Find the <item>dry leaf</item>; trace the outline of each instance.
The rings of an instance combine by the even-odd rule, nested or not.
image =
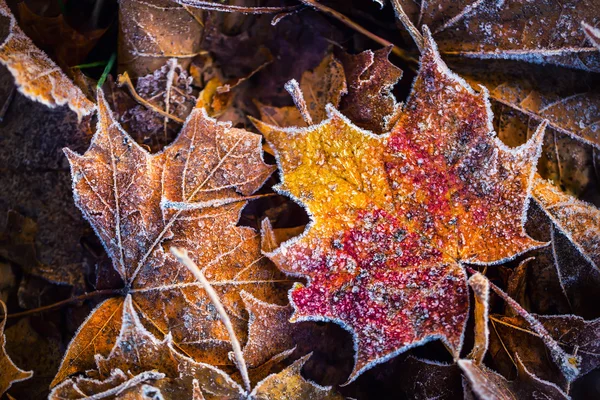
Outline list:
[[[375,51],[367,50],[354,56],[342,52],[338,55],[343,65],[348,84],[348,93],[343,97],[339,106],[340,111],[358,126],[376,133],[388,132],[394,125],[400,111],[400,106],[391,92],[392,88],[401,79],[402,71],[387,60],[392,49],[391,46]]]
[[[169,59],[174,57],[178,59],[184,70],[189,66],[191,59],[199,53],[203,35],[203,11],[186,7],[169,0],[121,0],[119,4],[119,24],[120,28],[119,45],[119,71],[127,71],[132,77],[145,76],[161,68]]]
[[[325,106],[330,103],[336,106],[340,103],[341,96],[347,93],[346,80],[342,64],[330,53],[313,71],[305,71],[302,75],[300,86],[301,94],[313,124],[317,124],[327,118],[325,110]],[[261,115],[262,120],[270,124],[283,127],[294,126],[298,126],[303,127],[308,125],[302,115],[297,106],[277,107],[269,106],[258,103],[258,107]]]
[[[596,0],[579,0],[534,2],[519,0],[510,0],[502,1],[488,0],[472,1],[468,0],[452,1],[435,0],[431,1],[392,0],[398,14],[405,13],[414,25],[418,27],[428,25],[438,43],[442,54],[457,55],[474,58],[490,58],[513,59],[536,63],[550,63],[597,72],[600,71],[600,56],[597,48],[587,40],[581,22],[597,23],[600,12],[600,6]]]
[[[540,379],[530,373],[525,367],[517,356],[516,359],[518,371],[518,375],[516,381],[508,381],[502,376],[482,365],[478,365],[470,360],[459,360],[458,364],[467,378],[470,387],[478,399],[495,400],[534,399],[540,398],[555,399],[569,399],[568,395],[563,392],[559,387],[552,383]]]
[[[430,400],[434,399],[445,400],[453,400],[461,397],[463,392],[461,382],[461,373],[459,368],[454,364],[445,364],[427,360],[423,360],[410,356],[400,365],[400,370],[403,378],[401,384],[407,398],[411,398],[419,400]]]
[[[17,367],[6,353],[5,348],[5,337],[4,332],[7,316],[7,309],[4,302],[0,301],[0,311],[2,311],[2,315],[0,325],[0,397],[11,387],[13,383],[22,381],[30,378],[34,374],[30,371],[24,371]]]
[[[4,0],[0,0],[0,24],[8,29],[0,31],[0,62],[7,67],[13,76],[20,92],[31,99],[42,103],[50,107],[54,107],[67,104],[77,114],[80,119],[84,116],[91,114],[95,107],[93,103],[87,99],[80,89],[74,85],[53,61],[49,59],[47,55],[35,46],[32,42],[22,31]]]
[[[468,307],[466,279],[461,263],[494,264],[541,245],[527,236],[522,226],[530,184],[543,135],[543,126],[526,145],[514,150],[505,148],[491,132],[490,113],[485,95],[476,95],[465,82],[449,71],[439,57],[433,41],[425,30],[427,44],[412,94],[391,134],[380,137],[360,130],[332,108],[329,121],[306,129],[284,129],[255,122],[278,154],[283,180],[277,191],[293,195],[306,206],[313,220],[306,232],[297,239],[286,242],[269,256],[285,271],[311,278],[307,287],[296,285],[290,296],[295,309],[294,320],[328,320],[337,322],[353,333],[357,351],[355,368],[349,380],[354,379],[363,371],[409,348],[433,339],[441,339],[456,358],[460,351]]]
[[[217,364],[228,363],[227,354],[230,347],[226,330],[198,281],[165,248],[179,246],[188,248],[192,259],[204,268],[204,273],[219,294],[239,336],[245,338],[246,318],[239,292],[244,290],[263,300],[282,303],[285,295],[283,291],[288,285],[274,267],[260,252],[260,236],[251,228],[235,226],[249,195],[261,187],[275,168],[263,163],[260,136],[216,122],[199,109],[193,110],[176,141],[159,154],[152,155],[135,143],[113,118],[104,98],[100,93],[98,129],[89,150],[82,156],[66,149],[71,164],[76,204],[95,229],[125,286],[122,293],[130,293],[143,321],[162,334],[172,333],[174,343],[196,359]],[[100,305],[82,327],[70,345],[54,384],[61,382],[66,376],[90,367],[94,354],[106,355],[110,351],[119,323],[116,316],[123,299],[113,298]]]
[[[66,20],[62,13],[56,16],[45,16],[39,15],[29,8],[26,1],[18,3],[18,17],[20,25],[28,37],[44,50],[52,49],[50,55],[65,67],[71,67],[79,64],[83,62],[88,54],[107,30],[109,28],[96,29],[85,32],[80,32],[74,29]]]

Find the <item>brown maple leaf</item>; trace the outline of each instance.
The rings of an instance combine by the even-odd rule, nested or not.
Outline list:
[[[80,118],[92,113],[95,107],[93,103],[87,99],[81,90],[71,82],[61,70],[44,52],[37,48],[21,29],[4,0],[0,0],[0,23],[8,28],[5,32],[0,33],[5,36],[0,37],[0,63],[6,66],[13,76],[20,92],[33,100],[38,101],[50,107],[54,107],[67,104],[71,110],[75,111]]]
[[[177,139],[161,153],[153,155],[144,150],[123,131],[108,108],[101,92],[98,99],[99,119],[98,128],[90,147],[84,155],[65,150],[71,165],[75,202],[95,229],[124,284],[123,293],[131,295],[133,303],[142,315],[142,320],[158,334],[171,333],[175,344],[196,359],[218,364],[227,363],[228,336],[205,293],[188,270],[164,249],[178,245],[190,249],[190,257],[202,267],[206,276],[218,292],[240,338],[245,338],[246,318],[239,293],[242,289],[263,300],[282,303],[285,295],[282,290],[287,284],[268,260],[260,252],[260,236],[251,228],[236,226],[241,211],[252,193],[262,186],[274,169],[262,161],[261,136],[209,119],[203,109],[194,109]],[[113,345],[121,324],[120,317],[123,298],[112,298],[101,304],[84,323],[70,345],[53,385],[61,382],[66,376],[90,367],[96,354],[106,356]]]
[[[95,371],[88,371],[87,376],[68,379],[53,389],[49,397],[51,400],[66,399],[82,399],[88,396],[107,397],[113,394],[117,398],[127,398],[127,393],[132,393],[162,395],[166,399],[223,399],[240,400],[249,398],[256,399],[309,399],[336,400],[342,398],[334,390],[316,385],[302,378],[300,371],[309,356],[304,357],[277,374],[271,374],[257,384],[250,394],[224,372],[211,365],[197,362],[178,351],[169,334],[163,340],[159,340],[143,326],[130,294],[122,301],[121,329],[109,355],[95,357]]]
[[[5,348],[5,337],[4,332],[7,316],[7,309],[4,302],[0,301],[0,311],[3,313],[0,321],[0,397],[10,388],[13,383],[22,381],[30,378],[33,374],[32,372],[24,371],[17,367],[6,353]]]
[[[433,339],[441,339],[456,358],[460,350],[469,307],[465,273],[461,263],[494,264],[541,245],[526,235],[523,226],[529,190],[543,135],[543,125],[528,143],[516,149],[508,149],[493,134],[486,93],[478,95],[461,79],[449,71],[440,58],[433,40],[425,29],[426,44],[421,60],[421,67],[408,102],[390,135],[378,136],[360,130],[331,107],[327,122],[305,129],[284,129],[255,122],[277,154],[284,182],[276,190],[290,195],[306,206],[313,220],[303,235],[286,243],[268,255],[282,270],[309,278],[308,286],[297,284],[290,295],[295,311],[294,320],[329,320],[339,323],[353,334],[356,348],[355,367],[349,379],[354,379],[363,371],[409,348]]]

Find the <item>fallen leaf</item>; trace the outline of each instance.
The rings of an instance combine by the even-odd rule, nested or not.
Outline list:
[[[529,189],[543,134],[543,125],[527,144],[515,150],[508,149],[495,138],[490,123],[491,117],[485,95],[476,95],[465,82],[449,71],[438,55],[434,42],[425,29],[426,45],[412,94],[390,135],[376,136],[356,127],[332,107],[327,122],[305,129],[282,129],[255,121],[277,154],[284,181],[276,188],[279,193],[290,194],[307,207],[313,221],[303,235],[284,244],[268,256],[284,271],[310,278],[308,286],[296,284],[290,296],[295,311],[293,320],[325,320],[337,322],[353,334],[356,348],[355,366],[349,380],[353,380],[366,369],[416,345],[440,338],[456,358],[460,352],[468,308],[466,278],[461,263],[494,264],[541,245],[527,236],[522,226]]]
[[[312,123],[317,124],[327,118],[325,110],[325,106],[330,103],[336,106],[340,103],[341,97],[347,92],[346,81],[342,64],[330,53],[313,71],[305,71],[302,75],[300,83],[300,90],[308,112],[312,120]],[[296,126],[303,127],[307,125],[297,106],[275,107],[258,103],[258,107],[261,115],[262,120],[270,124],[283,127]]]
[[[402,76],[402,71],[387,59],[393,47],[389,46],[375,51],[367,50],[354,56],[340,51],[338,55],[343,65],[348,85],[348,93],[342,99],[339,105],[340,111],[358,126],[376,133],[388,132],[394,126],[400,111],[400,106],[391,92],[392,89]]]
[[[553,383],[542,380],[531,374],[525,367],[517,356],[516,359],[518,371],[518,375],[516,381],[508,381],[502,376],[482,365],[478,365],[474,362],[470,360],[459,360],[458,365],[466,376],[471,389],[479,399],[500,400],[524,399],[528,398],[569,399],[569,396]]]
[[[600,330],[600,319],[586,321],[581,317],[573,315],[534,315],[544,326],[548,332],[566,352],[576,353],[580,357],[579,372],[579,377],[583,376],[600,366],[599,346]],[[549,359],[544,343],[534,332],[530,331],[527,323],[519,317],[494,316],[496,331],[505,348],[514,359],[514,354],[519,354],[524,365],[535,374],[545,379],[563,385],[567,385],[561,374],[552,363],[545,362]]]
[[[180,246],[189,248],[191,258],[204,268],[204,273],[219,294],[240,338],[245,339],[246,317],[239,291],[244,290],[263,300],[282,303],[288,282],[260,252],[260,237],[253,229],[236,225],[241,211],[247,202],[248,196],[261,187],[275,167],[263,163],[260,136],[243,130],[232,128],[207,117],[203,109],[194,109],[177,139],[161,153],[152,155],[135,143],[114,119],[102,94],[100,94],[98,128],[88,152],[81,156],[69,150],[65,151],[71,164],[76,204],[95,229],[125,286],[122,293],[130,293],[143,321],[158,334],[172,333],[175,344],[196,359],[214,364],[228,364],[229,336],[200,284],[165,248]],[[119,325],[116,316],[123,298],[113,298],[101,304],[89,317],[71,343],[53,385],[59,383],[68,375],[89,368],[93,362],[93,354],[107,355],[111,348],[115,330]]]
[[[240,400],[248,398],[261,399],[343,399],[331,388],[319,386],[304,379],[300,374],[302,367],[309,356],[305,356],[277,374],[272,374],[257,384],[250,395],[224,372],[211,365],[197,362],[178,351],[169,334],[161,342],[143,326],[130,295],[123,301],[122,323],[118,337],[108,356],[96,356],[96,370],[88,372],[86,377],[75,377],[67,380],[54,388],[49,397],[51,399],[79,399],[94,395],[98,397],[102,396],[117,395],[127,398],[123,393],[133,389],[146,394],[159,392],[166,399],[223,399]]]
[[[22,31],[4,0],[0,0],[0,20],[7,29],[0,31],[0,63],[6,66],[13,76],[20,92],[31,99],[42,103],[50,107],[54,107],[67,104],[71,110],[77,113],[79,119],[92,113],[96,106],[86,98],[81,89],[74,85],[60,69],[46,54],[36,47],[28,37]]]
[[[579,200],[560,191],[548,182],[538,178],[533,187],[532,193],[536,201],[552,221],[555,227],[570,240],[580,253],[596,271],[600,273],[600,210],[592,205]],[[563,281],[567,280],[574,274],[559,270]]]
[[[5,342],[6,340],[4,332],[7,316],[7,309],[4,302],[0,301],[0,311],[2,311],[2,315],[0,325],[0,396],[4,394],[12,385],[14,383],[29,379],[34,374],[30,371],[24,371],[17,367],[6,353],[5,348]]]
[[[435,399],[444,400],[453,400],[461,397],[463,392],[461,384],[461,372],[457,365],[453,364],[445,364],[433,361],[420,359],[410,356],[401,364],[400,369],[402,376],[401,386],[407,398],[411,398],[421,400]]]
[[[83,292],[85,288],[84,276],[80,265],[65,265],[58,268],[44,264],[37,257],[37,252],[35,246],[35,241],[38,229],[36,222],[12,210],[8,212],[7,223],[4,232],[0,232],[0,255],[7,260],[18,265],[27,273],[44,279],[52,283],[61,284],[65,284],[73,286],[75,290]]]
[[[159,69],[171,58],[176,57],[181,64],[183,69],[187,69],[191,61],[201,50],[201,44],[203,36],[203,28],[204,11],[183,6],[169,0],[124,0],[119,2],[119,68],[121,72],[126,71],[134,78],[150,74]]]
[[[75,29],[66,21],[65,16],[61,13],[55,16],[39,15],[32,10],[25,1],[18,3],[18,17],[20,26],[28,37],[40,47],[46,51],[51,50],[50,55],[65,67],[71,67],[83,63],[85,58],[103,35],[109,27],[90,30],[86,32],[80,32]]]
[[[99,396],[103,394],[107,397],[111,392],[117,394],[116,388],[122,389],[152,381],[158,381],[159,389],[168,389],[173,398],[192,398],[192,378],[199,382],[201,392],[207,393],[224,398],[237,398],[241,393],[241,387],[223,372],[207,364],[198,363],[178,352],[175,348],[170,335],[166,336],[164,340],[159,340],[143,326],[135,309],[131,296],[129,294],[124,301],[120,300],[121,307],[118,318],[122,321],[118,335],[109,353],[105,356],[98,355],[95,359],[95,371],[88,373],[89,377],[76,377],[68,379],[53,389],[49,397],[51,399],[76,399],[94,395]]]
[[[548,1],[541,3],[518,0],[494,1],[449,1],[436,0],[417,3],[411,0],[392,0],[397,14],[405,13],[413,24],[419,27],[428,25],[439,45],[442,54],[455,55],[472,58],[480,58],[515,59],[535,63],[551,63],[596,72],[600,71],[600,56],[597,48],[587,40],[581,21],[595,22],[600,12],[598,3],[593,0]]]

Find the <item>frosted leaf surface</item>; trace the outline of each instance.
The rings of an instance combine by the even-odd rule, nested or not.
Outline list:
[[[460,0],[456,1],[428,0],[393,0],[394,7],[402,7],[416,27],[429,26],[439,46],[442,54],[481,58],[492,58],[515,59],[537,63],[546,62],[596,72],[600,71],[600,54],[594,44],[587,38],[581,23],[585,21],[592,25],[597,24],[600,13],[600,3],[595,0],[577,0],[559,1],[551,0],[535,1],[513,0]]]
[[[0,0],[0,26],[6,26],[8,29],[5,37],[0,36],[0,63],[6,66],[13,76],[19,91],[32,100],[40,102],[50,107],[54,107],[66,104],[81,118],[92,113],[95,107],[93,103],[87,99],[83,93],[42,50],[36,47],[21,29],[4,0]]]
[[[463,262],[490,264],[511,258],[541,244],[525,235],[523,224],[531,181],[543,134],[543,126],[528,143],[515,150],[508,149],[494,136],[490,121],[491,117],[485,93],[477,94],[463,81],[448,70],[439,57],[435,44],[426,30],[426,47],[411,95],[391,133],[383,136],[376,136],[359,129],[332,108],[329,120],[307,129],[284,129],[255,122],[277,153],[283,179],[278,191],[290,195],[306,206],[313,220],[302,236],[284,243],[268,255],[283,271],[309,278],[308,286],[297,284],[290,295],[295,311],[294,320],[329,320],[339,323],[355,336],[356,362],[350,381],[363,371],[409,348],[433,339],[441,339],[457,358],[460,351],[469,304]]]
[[[171,333],[175,343],[196,359],[217,364],[228,363],[229,337],[215,309],[199,283],[167,250],[173,246],[185,248],[218,293],[240,339],[245,341],[246,317],[239,291],[244,290],[262,300],[281,303],[285,297],[286,280],[261,252],[259,234],[250,228],[236,226],[247,196],[259,189],[275,168],[263,163],[260,136],[216,122],[199,109],[193,111],[176,140],[162,152],[152,155],[136,144],[114,119],[100,93],[98,129],[88,150],[83,156],[65,149],[71,165],[75,202],[92,225],[112,260],[115,269],[125,283],[124,292],[129,293],[144,321],[163,334]],[[55,383],[64,378],[66,368],[82,357],[89,361],[89,354],[71,350],[79,346],[89,347],[85,323],[71,344]],[[99,316],[91,315],[86,323],[93,325]],[[113,346],[104,345],[97,349],[103,354]]]
[[[0,321],[0,397],[11,387],[13,383],[19,382],[30,378],[34,374],[30,371],[26,371],[22,370],[16,366],[5,351],[5,342],[6,340],[4,331],[7,315],[7,309],[5,303],[0,300],[0,311],[2,314]]]

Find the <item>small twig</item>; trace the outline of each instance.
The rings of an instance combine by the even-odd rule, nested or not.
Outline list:
[[[268,14],[286,12],[298,9],[299,6],[266,7],[248,7],[233,5],[222,4],[210,1],[194,0],[171,0],[180,5],[212,11],[231,12],[237,12],[245,14]]]
[[[527,311],[517,302],[513,299],[501,289],[490,281],[489,284],[491,289],[500,297],[518,314],[527,321],[530,326],[539,336],[550,351],[552,358],[563,373],[569,382],[573,380],[579,375],[579,357],[566,353],[559,345],[557,341],[551,336],[541,322],[539,321]],[[479,272],[471,268],[467,267],[467,269],[470,273],[475,274]]]
[[[392,51],[395,55],[408,62],[417,63],[418,61],[407,53],[404,49],[402,49],[390,42],[374,34],[337,11],[314,0],[299,0],[300,2],[334,18],[338,20],[347,26],[366,36],[372,40],[384,46],[393,46]]]
[[[392,0],[392,4],[396,14],[398,18],[402,23],[413,39],[418,48],[421,53],[424,47],[424,39],[422,35],[418,29],[417,29],[403,9],[401,4],[399,0]]]
[[[69,298],[53,304],[17,313],[8,314],[7,318],[18,318],[38,313],[45,312],[60,308],[71,303],[77,302],[101,296],[122,295],[122,289],[107,289],[86,293],[76,297]]]
[[[308,110],[308,108],[302,92],[298,83],[294,78],[285,84],[284,87],[288,92],[291,96],[296,106],[307,125],[313,125],[312,118]]]
[[[166,117],[171,119],[176,122],[183,124],[185,121],[173,115],[168,113],[144,99],[137,93],[129,76],[127,72],[122,73],[124,74],[119,75],[117,84],[121,87],[126,86],[130,93],[139,103],[152,110]]]
[[[183,265],[187,267],[202,285],[220,316],[221,320],[227,329],[238,368],[247,391],[250,392],[252,390],[249,378],[246,363],[242,353],[241,346],[234,331],[232,323],[221,302],[218,295],[214,290],[202,272],[194,262],[189,257],[186,249],[181,249],[171,246],[170,251]]]

